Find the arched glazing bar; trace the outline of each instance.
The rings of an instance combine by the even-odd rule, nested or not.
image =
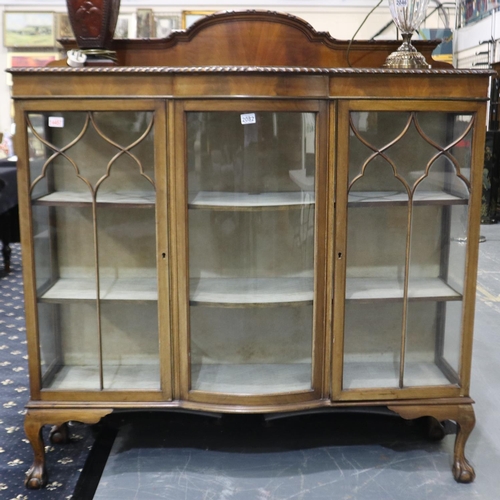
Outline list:
[[[104,390],[102,317],[101,306],[102,296],[100,271],[98,222],[97,205],[122,206],[129,204],[124,196],[105,197],[99,202],[98,197],[99,190],[111,176],[112,170],[119,169],[118,162],[122,157],[127,157],[138,173],[155,192],[155,181],[146,173],[143,161],[134,153],[134,149],[143,144],[154,129],[154,113],[146,113],[148,120],[129,142],[126,134],[123,135],[128,142],[121,144],[106,133],[96,119],[96,113],[115,114],[116,112],[99,112],[87,111],[83,112],[65,113],[61,116],[62,123],[71,122],[63,132],[54,131],[57,135],[54,141],[49,134],[50,129],[49,118],[45,112],[35,118],[43,120],[43,129],[34,125],[35,114],[27,114],[25,118],[28,131],[41,146],[45,149],[43,163],[39,173],[31,180],[30,189],[33,205],[45,206],[49,219],[46,225],[53,233],[56,225],[54,210],[65,210],[70,207],[80,207],[83,211],[87,206],[91,211],[91,219],[93,246],[94,285],[88,290],[89,296],[82,300],[87,302],[91,296],[95,298],[96,330],[98,353],[99,390]],[[57,168],[70,168],[78,182],[85,186],[84,191],[68,192],[58,191],[49,178],[49,172],[61,159],[64,164],[60,163]],[[103,148],[95,141],[96,137],[100,138],[107,147],[105,154],[111,155],[112,149],[117,150],[104,164],[97,162],[92,163],[94,170],[103,167],[104,173],[96,177],[94,172],[82,172],[80,161],[86,156],[85,161],[92,157],[92,152]],[[44,294],[57,283],[59,270],[52,269],[51,284],[40,291],[39,295],[43,302],[56,302],[60,300],[67,303],[64,298],[56,298],[44,299]],[[138,201],[143,206],[154,205],[154,197],[149,196],[145,204],[140,195],[131,200],[132,206]],[[58,235],[54,234],[50,237],[49,252],[57,253]],[[79,148],[80,152],[72,156],[72,148]],[[52,268],[59,257],[52,255]],[[48,182],[40,189],[43,179]]]
[[[458,183],[452,197],[458,199],[451,204],[468,204],[468,193],[470,189],[470,181],[461,171],[461,165],[452,153],[453,148],[463,142],[474,126],[474,119],[472,115],[464,130],[454,137],[448,138],[446,144],[440,144],[425,132],[419,121],[419,112],[409,112],[407,119],[399,133],[392,139],[380,145],[375,145],[358,130],[351,112],[350,119],[350,126],[351,134],[370,152],[364,160],[358,173],[352,177],[348,185],[349,200],[348,204],[350,208],[363,206],[368,207],[380,206],[384,202],[406,206],[406,236],[403,291],[402,295],[403,305],[399,368],[399,388],[405,387],[405,362],[407,350],[408,322],[408,315],[410,299],[410,276],[411,254],[412,245],[417,237],[413,228],[415,207],[436,203],[441,204],[445,202],[429,200],[429,194],[422,189],[426,185],[433,185],[425,181],[442,167],[437,165],[443,162],[451,166],[454,172],[453,177],[457,179]],[[391,148],[399,144],[410,129],[436,152],[426,161],[425,167],[418,177],[413,176],[410,180],[407,173],[400,174],[399,169],[403,160],[395,160],[391,156]],[[392,175],[400,184],[405,195],[392,193],[392,200],[382,195],[362,191],[361,195],[356,191],[362,180],[367,177],[376,162],[382,160],[392,171]],[[432,193],[436,199],[443,195]],[[411,163],[412,158],[405,160]],[[459,186],[464,185],[464,190]]]

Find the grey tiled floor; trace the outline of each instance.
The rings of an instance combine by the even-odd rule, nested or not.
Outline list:
[[[98,500],[154,500],[319,500],[323,499],[364,500],[480,499],[493,500],[500,498],[500,431],[498,421],[500,404],[500,224],[482,227],[481,232],[488,240],[480,245],[480,264],[471,393],[476,402],[477,425],[468,442],[466,453],[476,470],[477,480],[469,485],[458,484],[452,479],[451,464],[454,435],[449,433],[441,442],[429,442],[423,437],[421,422],[410,424],[386,416],[352,415],[317,415],[277,421],[266,427],[259,417],[226,417],[219,425],[211,418],[200,416],[149,416],[132,418],[119,432],[94,498]]]

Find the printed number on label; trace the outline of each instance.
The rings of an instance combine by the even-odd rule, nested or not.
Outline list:
[[[399,7],[406,7],[408,3],[408,0],[396,0],[396,6]]]
[[[246,114],[241,114],[240,116],[241,120],[241,124],[244,125],[251,124],[255,124],[256,122],[256,118],[255,113],[248,113]]]
[[[63,128],[64,126],[64,118],[62,117],[57,117],[53,116],[48,118],[48,126],[54,128]]]

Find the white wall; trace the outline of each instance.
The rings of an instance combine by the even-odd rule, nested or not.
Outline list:
[[[210,0],[198,0],[189,3],[169,0],[149,0],[142,2],[138,0],[121,0],[121,12],[134,12],[138,8],[152,8],[156,11],[162,12],[181,13],[189,4],[189,10],[208,10],[261,9],[287,12],[302,18],[311,24],[317,31],[328,31],[334,37],[340,39],[350,39],[371,9],[377,4],[379,0],[276,0],[272,3],[261,0],[254,0],[250,3],[240,0],[219,0],[217,4]],[[14,11],[18,10],[66,12],[66,0],[15,0],[0,0],[0,15],[3,19],[3,12],[7,10]],[[370,17],[356,37],[357,39],[370,38],[374,35],[392,19],[389,12],[387,1],[385,0]],[[0,132],[7,132],[10,128],[10,91],[4,76],[0,76]],[[0,43],[0,74],[3,75],[7,62],[7,49]],[[426,27],[442,27],[441,22],[436,15],[426,23]],[[380,38],[392,39],[397,35],[392,25]],[[3,40],[3,22],[0,22],[0,40]]]
[[[455,63],[457,67],[470,67],[473,65],[479,65],[475,67],[485,68],[484,62],[492,63],[500,61],[500,51],[499,47],[500,39],[500,11],[492,11],[490,15],[472,24],[457,30],[455,35],[454,44]],[[482,54],[488,50],[488,55]],[[483,42],[496,42],[489,44]]]

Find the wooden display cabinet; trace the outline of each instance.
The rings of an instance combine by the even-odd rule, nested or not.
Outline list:
[[[465,443],[475,423],[469,390],[486,102],[489,71],[446,69],[406,71],[361,67],[369,64],[380,66],[395,44],[358,42],[346,56],[346,44],[321,34],[299,19],[275,13],[253,11],[212,15],[163,41],[115,41],[120,66],[75,68],[61,67],[13,69],[26,308],[31,391],[25,430],[35,452],[35,461],[27,476],[28,488],[42,487],[47,480],[41,428],[52,423],[60,439],[69,420],[93,423],[114,411],[132,409],[265,413],[349,409],[385,408],[407,419],[428,416],[439,422],[450,419],[459,424],[452,470],[458,482],[472,482],[475,473],[464,456]],[[428,58],[433,44],[420,44]]]

